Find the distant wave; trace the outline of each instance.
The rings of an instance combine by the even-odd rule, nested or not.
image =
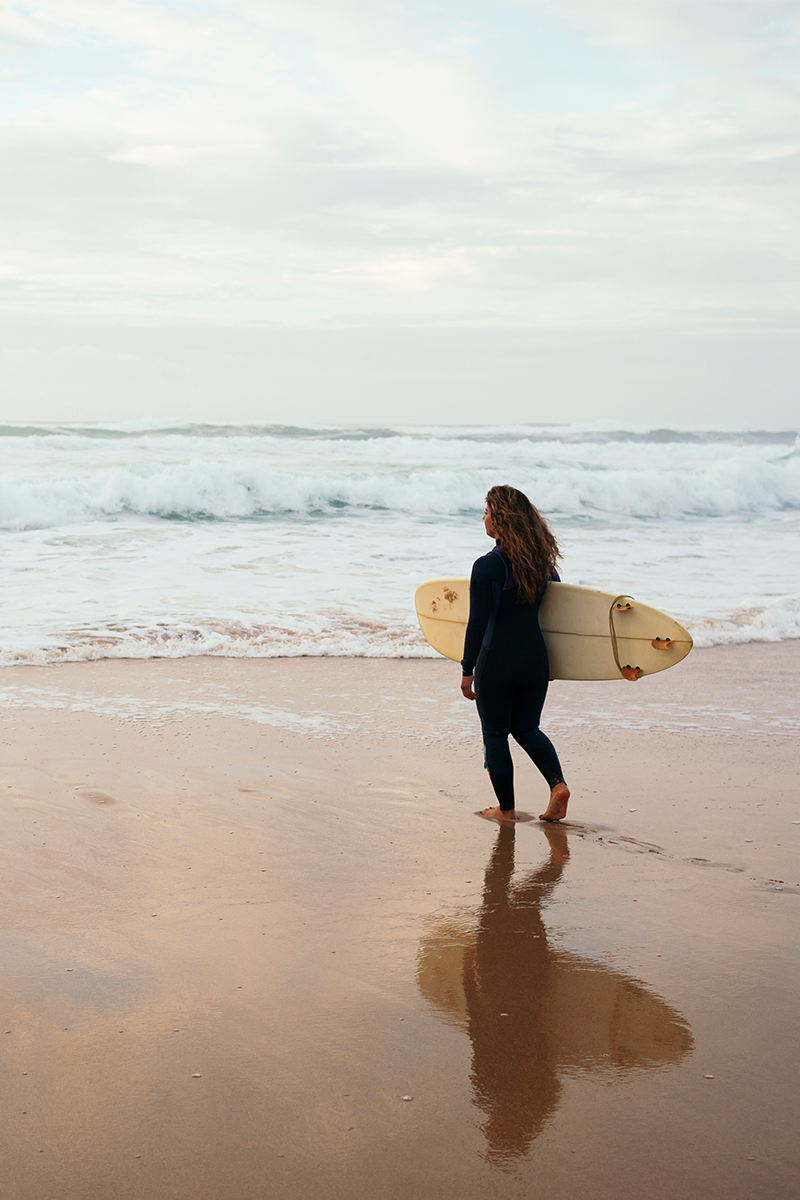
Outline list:
[[[797,429],[768,430],[752,428],[720,427],[706,428],[678,427],[614,426],[605,422],[566,425],[540,424],[504,426],[305,426],[266,424],[222,424],[139,420],[105,424],[43,424],[0,423],[0,438],[46,439],[63,438],[92,441],[147,440],[175,437],[185,439],[256,439],[296,440],[300,442],[363,441],[410,438],[417,442],[434,441],[457,441],[500,444],[521,441],[591,445],[621,443],[648,445],[793,445],[798,437]]]
[[[229,462],[199,460],[149,469],[105,468],[65,478],[0,481],[0,527],[11,530],[45,528],[114,518],[128,514],[184,521],[259,518],[282,514],[316,516],[350,510],[377,510],[434,517],[481,511],[486,490],[497,480],[497,469],[419,470],[336,475],[281,472],[270,466],[238,466]],[[510,481],[528,492],[547,513],[565,516],[621,516],[641,519],[742,516],[800,510],[800,456],[790,454],[777,462],[745,457],[716,461],[697,469],[628,469],[559,465],[524,468],[518,463],[505,473]]]

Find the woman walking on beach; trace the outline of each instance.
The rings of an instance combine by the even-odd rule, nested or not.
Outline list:
[[[549,804],[541,819],[556,822],[566,816],[569,793],[555,749],[547,736],[538,727],[549,681],[549,666],[546,646],[539,626],[538,613],[549,580],[559,581],[556,564],[559,553],[557,542],[543,517],[523,493],[508,485],[492,487],[487,495],[484,523],[487,535],[497,540],[494,549],[474,562],[470,584],[470,614],[465,639],[461,689],[467,699],[476,700],[484,740],[486,764],[499,805],[483,810],[482,815],[509,822],[516,819],[512,761],[508,740],[510,734],[523,748],[546,779],[551,790]]]

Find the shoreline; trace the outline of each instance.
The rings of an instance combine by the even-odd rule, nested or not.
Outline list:
[[[96,657],[57,657],[44,660],[36,657],[40,650],[19,650],[11,660],[0,659],[0,679],[5,672],[28,668],[43,669],[85,666],[106,663],[182,662],[209,659],[243,663],[277,661],[286,662],[307,659],[329,659],[337,661],[412,661],[441,661],[442,657],[421,636],[415,624],[411,630],[375,628],[376,637],[404,643],[411,641],[402,652],[390,655],[340,649],[295,649],[266,654],[246,653],[231,653],[221,649],[197,649],[197,627],[193,626],[182,632],[192,650],[188,653],[134,653],[100,654]],[[789,646],[800,641],[800,637],[786,637],[779,639],[755,639],[742,642],[720,641],[705,645],[699,640],[703,633],[688,631],[693,639],[692,655],[714,651],[746,651],[748,647]],[[304,643],[307,635],[297,634],[297,644]],[[110,644],[120,639],[109,637]],[[264,627],[258,627],[255,632],[263,632]],[[42,649],[43,654],[50,652]]]
[[[213,1198],[326,1195],[338,1200],[384,1196],[547,1197],[555,1191],[604,1197],[790,1197],[800,1164],[793,1127],[800,1075],[794,944],[800,889],[797,717],[792,687],[800,665],[800,641],[695,650],[679,667],[635,683],[553,684],[543,722],[564,760],[573,794],[567,821],[554,830],[532,820],[505,835],[473,814],[491,800],[474,709],[458,693],[458,666],[438,659],[160,659],[17,667],[1,672],[3,841],[3,1173],[7,1200],[87,1196]],[[517,755],[518,809],[536,814],[547,787]],[[557,998],[573,1019],[552,1024],[544,1014]],[[495,1033],[500,1020],[512,1022],[513,1038]],[[488,1024],[477,1015],[503,1004]]]

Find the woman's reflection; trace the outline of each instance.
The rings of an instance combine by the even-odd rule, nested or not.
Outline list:
[[[693,1047],[690,1031],[678,1013],[640,984],[599,964],[550,947],[540,910],[560,878],[570,854],[565,830],[551,826],[543,830],[549,844],[549,858],[541,868],[513,883],[515,827],[502,827],[486,870],[482,904],[475,924],[475,914],[437,922],[421,945],[418,974],[419,989],[446,1019],[466,1029],[473,1045],[472,1078],[475,1104],[487,1115],[483,1126],[491,1158],[499,1163],[524,1155],[558,1106],[563,1075],[580,1071],[599,1071],[616,1077],[636,1069],[652,1069],[680,1061]]]

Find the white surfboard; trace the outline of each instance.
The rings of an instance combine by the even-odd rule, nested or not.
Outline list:
[[[592,680],[625,678],[631,680],[666,669],[685,658],[692,646],[692,637],[677,621],[656,609],[625,596],[565,583],[550,583],[539,611],[539,620],[548,651],[551,678],[560,679]],[[466,627],[469,615],[469,578],[430,580],[420,585],[415,594],[415,606],[421,629],[427,641],[441,654],[456,661],[462,660]]]

